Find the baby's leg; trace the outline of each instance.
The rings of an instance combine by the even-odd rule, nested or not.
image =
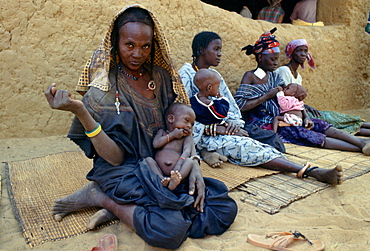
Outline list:
[[[162,171],[155,160],[151,157],[147,157],[146,160],[151,170],[161,178],[161,182],[164,187],[167,187],[170,181],[170,178],[164,176]]]
[[[181,167],[179,168],[181,169],[175,169],[177,168],[172,169],[175,171],[179,171],[179,172],[181,175],[182,179],[186,178],[191,171],[193,167],[194,162],[195,161],[189,158],[186,158],[183,163]]]
[[[176,170],[172,170],[170,174],[171,174],[170,179],[168,186],[168,189],[173,190],[179,185],[182,179],[181,173],[180,172]]]
[[[155,174],[159,175],[162,180],[164,177],[162,170],[160,168],[155,160],[151,157],[147,157],[146,160],[146,161],[148,164],[150,168]]]

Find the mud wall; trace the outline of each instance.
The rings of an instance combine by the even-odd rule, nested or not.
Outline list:
[[[86,61],[99,44],[111,19],[120,9],[129,4],[139,3],[150,9],[155,13],[165,30],[173,56],[178,68],[185,62],[191,62],[191,42],[194,35],[202,30],[213,30],[223,37],[223,52],[222,63],[216,68],[224,77],[233,93],[236,89],[244,72],[253,69],[256,65],[254,58],[240,52],[241,47],[255,42],[261,33],[274,27],[278,28],[276,34],[283,47],[291,40],[301,38],[307,39],[310,45],[310,51],[317,63],[317,68],[300,70],[309,93],[306,102],[319,109],[343,110],[369,108],[370,86],[369,80],[370,68],[369,57],[370,37],[364,30],[370,5],[369,0],[319,0],[318,18],[329,25],[322,27],[306,27],[287,24],[276,25],[263,21],[258,21],[244,18],[237,14],[203,3],[198,0],[178,0],[96,1],[62,0],[58,1],[26,0],[17,1],[4,1],[1,6],[0,19],[0,67],[1,71],[0,138],[25,137],[40,137],[66,134],[73,116],[68,113],[50,109],[42,93],[53,82],[57,83],[59,88],[64,88],[71,91],[75,97],[80,96],[73,91],[80,73]],[[288,62],[281,53],[281,64]]]

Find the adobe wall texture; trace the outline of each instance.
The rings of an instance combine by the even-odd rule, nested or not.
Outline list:
[[[223,39],[223,59],[217,69],[224,77],[233,93],[236,89],[244,72],[255,68],[256,64],[254,58],[239,51],[243,46],[254,43],[263,32],[277,26],[277,39],[282,43],[281,50],[291,39],[306,38],[310,46],[310,51],[317,63],[317,67],[314,71],[306,67],[301,73],[309,93],[305,102],[319,109],[346,110],[365,108],[370,108],[370,68],[369,57],[370,37],[364,30],[370,5],[369,0],[319,0],[318,18],[329,25],[322,27],[305,27],[288,24],[275,25],[267,22],[246,19],[237,14],[203,3],[198,0],[178,0],[96,1],[60,0],[45,1],[37,0],[29,1],[19,0],[17,1],[4,1],[1,6],[0,19],[0,65],[1,69],[0,138],[25,137],[40,137],[66,134],[72,119],[72,114],[50,109],[42,93],[53,82],[57,83],[59,88],[64,88],[71,91],[75,97],[80,96],[73,91],[84,64],[99,44],[112,17],[122,8],[129,4],[139,3],[150,9],[155,13],[165,30],[173,56],[178,68],[185,62],[191,62],[191,42],[194,35],[203,30],[216,31]],[[281,52],[281,65],[288,61]]]

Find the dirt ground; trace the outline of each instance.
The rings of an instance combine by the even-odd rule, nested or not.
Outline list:
[[[230,192],[231,196],[237,201],[239,209],[238,216],[230,229],[220,236],[211,236],[200,239],[187,239],[178,250],[264,250],[246,243],[247,235],[251,233],[264,235],[269,232],[299,230],[312,239],[322,240],[326,245],[326,250],[350,251],[355,250],[370,250],[370,244],[370,188],[370,173],[363,176],[345,181],[342,185],[329,188],[295,202],[274,215],[270,215],[248,204],[241,202],[241,192]],[[0,232],[0,250],[27,250],[31,249],[26,243],[14,216],[9,199],[7,188],[4,162],[23,160],[66,151],[79,151],[78,147],[63,135],[43,138],[11,139],[0,140],[0,173],[2,177],[2,182]],[[34,250],[89,250],[96,245],[98,238],[104,234],[110,233],[118,236],[119,250],[164,250],[159,248],[155,248],[147,244],[122,222],[108,227],[64,240],[46,243],[35,247]],[[370,121],[370,109],[363,110],[349,111],[348,113],[360,115]]]

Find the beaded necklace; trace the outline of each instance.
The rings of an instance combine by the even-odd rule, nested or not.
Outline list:
[[[134,76],[127,73],[123,71],[120,65],[120,64],[119,62],[118,67],[121,73],[131,78],[136,81],[142,76],[144,68],[143,70],[142,68],[138,76]]]

